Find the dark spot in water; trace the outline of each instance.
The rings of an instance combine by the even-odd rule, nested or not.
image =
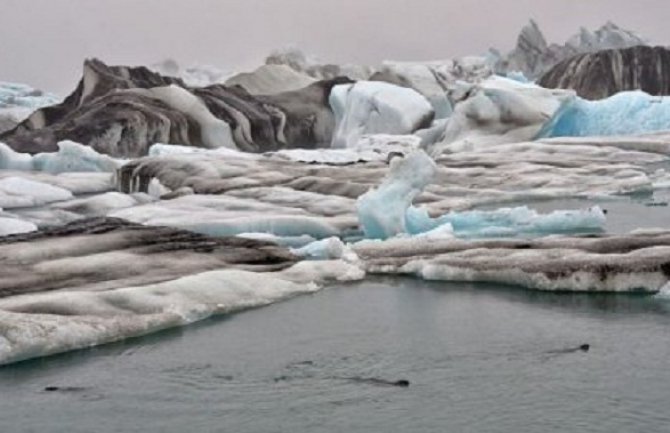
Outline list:
[[[573,353],[580,352],[588,352],[590,349],[590,344],[583,344],[579,346],[561,349],[548,351],[545,353],[549,354],[553,354],[556,355]]]
[[[411,381],[404,379],[397,380],[395,381],[377,378],[351,377],[344,377],[339,379],[341,379],[350,381],[358,383],[374,385],[383,386],[405,387],[409,387]]]
[[[63,387],[59,386],[46,386],[44,389],[45,392],[71,392],[71,393],[84,391],[88,388],[82,387],[77,387],[67,386]]]

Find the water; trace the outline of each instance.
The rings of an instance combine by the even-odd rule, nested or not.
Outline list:
[[[410,279],[379,279],[352,285],[344,285],[267,307],[140,339],[0,368],[0,432],[237,432],[518,432],[668,432],[670,414],[667,409],[670,392],[670,302],[643,296],[550,294],[490,285],[429,283]],[[355,377],[411,381],[408,389],[351,380]],[[553,353],[583,343],[592,344],[589,353]],[[48,386],[61,387],[62,391],[43,391]]]

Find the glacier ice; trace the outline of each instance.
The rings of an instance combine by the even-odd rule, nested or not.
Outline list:
[[[422,138],[417,135],[403,135],[374,134],[361,136],[355,146],[344,149],[286,149],[264,154],[268,157],[308,163],[318,163],[332,165],[347,165],[362,162],[386,162],[392,154],[405,155],[421,146]]]
[[[312,242],[300,248],[295,248],[291,250],[296,255],[310,259],[315,260],[340,259],[346,254],[346,246],[338,237],[331,237],[329,238]]]
[[[549,236],[533,239],[505,239],[467,240],[451,238],[433,239],[430,243],[419,237],[399,237],[384,241],[363,241],[352,245],[353,252],[361,259],[361,265],[368,274],[389,274],[410,275],[429,280],[448,281],[492,282],[541,290],[657,293],[667,285],[670,277],[666,270],[670,249],[670,232],[662,231],[652,234],[603,235],[591,237],[577,236]]]
[[[39,228],[36,225],[30,222],[15,218],[4,217],[0,213],[0,236],[4,236],[13,234],[26,233],[35,231]]]
[[[206,272],[152,285],[121,288],[105,291],[61,291],[57,293],[45,293],[0,299],[0,365],[31,358],[55,354],[143,335],[169,328],[186,325],[209,317],[216,314],[225,314],[270,304],[297,295],[316,291],[319,287],[312,283],[296,283],[275,274],[250,272],[238,270],[223,270]]]
[[[356,205],[359,221],[367,238],[374,239],[385,239],[401,234],[408,233],[407,209],[411,206],[414,200],[434,177],[436,170],[436,164],[424,151],[418,150],[403,158],[392,159],[389,173],[379,186],[372,189],[357,199]]]
[[[625,136],[660,131],[670,130],[670,97],[653,96],[641,91],[632,91],[619,93],[605,99],[596,101],[589,101],[576,96],[566,99],[553,116],[546,123],[538,133],[536,138],[594,136]]]
[[[598,206],[585,211],[555,211],[549,214],[541,215],[525,206],[513,208],[504,208],[492,211],[482,211],[450,212],[436,218],[431,217],[427,209],[413,207],[412,204],[416,198],[434,178],[437,169],[434,161],[424,151],[416,151],[403,159],[397,158],[392,161],[389,174],[378,187],[371,190],[357,200],[357,211],[360,223],[367,238],[374,239],[385,239],[404,234],[415,235],[438,230],[430,234],[442,236],[452,232],[459,237],[488,237],[515,236],[521,234],[547,234],[564,232],[601,230],[605,223],[605,215]],[[448,227],[437,230],[444,225]]]
[[[150,69],[162,75],[181,78],[186,85],[194,87],[203,87],[223,83],[230,74],[230,73],[223,71],[212,65],[194,65],[186,67],[182,67],[173,59],[168,58],[158,63],[151,65]]]
[[[533,140],[543,126],[561,106],[561,101],[574,95],[574,92],[563,90],[548,90],[532,84],[526,84],[498,76],[494,76],[476,85],[464,83],[452,90],[451,97],[455,103],[453,115],[448,119],[442,140],[433,146],[431,153],[435,155],[445,151],[457,152],[474,148],[480,146]]]
[[[50,153],[41,153],[34,155],[17,152],[0,142],[0,169],[13,170],[29,170],[42,171],[50,173],[79,172],[113,172],[122,165],[122,161],[98,153],[91,148],[71,141],[60,141],[58,145],[58,151]]]
[[[11,177],[0,178],[0,208],[9,208],[30,207],[53,202],[72,199],[73,195],[69,190],[33,180],[13,176]]]
[[[306,87],[317,80],[305,74],[299,72],[285,65],[262,65],[254,71],[250,73],[241,73],[231,77],[224,83],[228,86],[232,86],[239,85],[253,95],[267,95],[296,90]]]
[[[378,133],[393,134],[409,134],[430,124],[434,116],[434,111],[431,105],[425,97],[414,90],[382,82],[358,82],[354,84],[347,84],[336,86],[331,93],[329,101],[336,118],[336,126],[332,142],[332,148],[346,148],[355,146],[362,135]]]
[[[173,84],[173,85],[143,89],[138,88],[127,90],[127,92],[135,93],[158,99],[177,111],[185,113],[199,125],[201,137],[204,146],[211,149],[215,148],[224,147],[232,149],[238,149],[234,141],[231,128],[229,124],[213,115],[209,110],[203,100],[185,89]]]
[[[22,107],[34,110],[35,109],[58,103],[61,100],[55,95],[37,90],[27,85],[18,83],[0,82],[0,109],[16,107]]]
[[[602,209],[596,206],[587,210],[559,210],[546,214],[540,214],[526,206],[512,208],[504,208],[488,211],[478,210],[458,212],[451,212],[436,218],[431,218],[425,209],[413,207],[408,208],[406,214],[406,224],[409,234],[417,234],[434,230],[444,225],[448,225],[458,237],[493,237],[516,236],[521,234],[540,235],[586,231],[601,231],[606,221],[605,215]]]

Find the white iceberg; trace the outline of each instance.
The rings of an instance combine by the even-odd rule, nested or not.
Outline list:
[[[0,169],[27,171],[31,170],[51,173],[78,172],[113,172],[122,165],[123,161],[114,159],[106,155],[99,154],[90,147],[71,141],[60,141],[58,145],[59,151],[51,153],[41,153],[34,155],[17,152],[0,141]]]
[[[412,133],[421,128],[429,126],[434,116],[434,111],[430,103],[424,96],[412,89],[381,82],[365,82],[335,86],[330,96],[330,104],[335,115],[337,124],[332,142],[332,148],[346,148],[355,146],[363,135],[379,133],[402,135]]]

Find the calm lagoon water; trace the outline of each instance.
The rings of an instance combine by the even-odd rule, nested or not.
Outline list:
[[[0,368],[0,432],[234,432],[238,433],[287,432],[665,432],[670,427],[670,413],[667,404],[670,394],[670,301],[640,295],[581,295],[541,293],[493,285],[428,283],[411,279],[377,279],[357,284],[332,287],[321,292],[263,308],[140,339]],[[410,387],[398,388],[363,379],[410,380]],[[562,351],[584,343],[592,344],[589,353]],[[60,391],[44,391],[54,385]]]

